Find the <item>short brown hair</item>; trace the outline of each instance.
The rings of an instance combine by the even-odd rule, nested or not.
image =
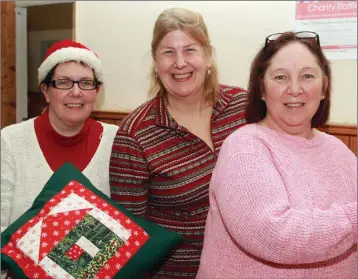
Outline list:
[[[198,13],[182,8],[171,8],[163,11],[156,20],[153,32],[153,36],[151,45],[151,49],[153,60],[155,60],[155,55],[158,45],[167,33],[176,30],[182,30],[201,44],[209,57],[211,66],[210,68],[211,72],[206,78],[204,82],[204,91],[207,100],[211,100],[214,102],[217,100],[219,92],[219,84],[216,64],[212,56],[213,52],[213,48],[211,45],[207,28],[202,16]],[[156,75],[154,61],[153,62],[151,73],[151,84],[149,92],[150,96],[156,95],[158,93],[164,96],[166,95],[166,91],[160,80]]]
[[[248,104],[246,114],[246,119],[248,123],[255,123],[260,121],[265,118],[267,110],[266,104],[262,99],[263,85],[264,87],[263,80],[264,76],[271,62],[272,58],[280,49],[289,44],[294,42],[298,42],[306,46],[311,53],[315,56],[320,67],[325,76],[328,78],[328,83],[324,95],[324,99],[320,101],[320,105],[311,122],[311,127],[315,128],[326,123],[329,117],[331,93],[331,71],[330,64],[317,42],[310,39],[297,38],[294,32],[285,32],[278,38],[272,42],[268,43],[266,47],[262,47],[252,62],[248,86]]]

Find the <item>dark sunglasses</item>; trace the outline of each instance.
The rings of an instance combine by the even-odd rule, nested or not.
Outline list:
[[[297,39],[311,39],[316,41],[319,47],[320,45],[319,35],[317,33],[309,31],[301,31],[299,32],[295,32],[295,35]],[[283,33],[274,33],[276,34],[272,34],[266,37],[265,44],[265,49],[266,49],[268,44],[273,41],[274,41],[280,37]]]

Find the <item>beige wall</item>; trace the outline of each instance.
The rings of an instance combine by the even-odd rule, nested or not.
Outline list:
[[[264,42],[264,38],[269,34],[292,29],[293,1],[269,1],[265,2],[251,1],[159,1],[155,2],[133,1],[76,1],[76,39],[90,47],[97,52],[103,63],[106,84],[105,92],[97,106],[98,110],[121,111],[131,110],[147,100],[148,78],[151,63],[150,46],[151,38],[154,22],[161,11],[167,8],[178,6],[196,10],[202,14],[207,24],[213,45],[216,49],[216,54],[221,82],[246,88],[251,60]],[[333,92],[331,116],[330,123],[357,123],[357,60],[332,60],[333,78]]]
[[[42,62],[43,54],[41,51],[42,44],[49,41],[67,39],[71,39],[73,34],[73,3],[67,3],[65,4],[59,4],[36,6],[28,7],[27,13],[28,41],[28,89],[31,91],[38,91],[37,72],[38,68]]]

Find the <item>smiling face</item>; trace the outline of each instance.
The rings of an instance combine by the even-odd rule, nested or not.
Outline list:
[[[311,129],[311,121],[317,110],[324,95],[324,89],[327,85],[327,77],[323,73],[315,57],[303,44],[295,42],[287,45],[280,50],[274,55],[268,68],[264,76],[264,90],[263,97],[266,103],[267,111],[265,120],[272,129],[291,134],[308,133]]]
[[[70,129],[74,127],[82,127],[87,118],[88,118],[93,110],[99,88],[90,90],[81,90],[76,83],[71,89],[64,90],[42,84],[41,89],[49,105],[49,116],[51,124],[58,131],[65,129]],[[52,80],[62,79],[79,80],[94,80],[94,75],[92,69],[86,66],[76,62],[66,62],[58,65],[55,70]]]
[[[203,94],[203,89],[208,67],[210,68],[209,59],[203,47],[195,40],[182,30],[175,30],[167,33],[161,41],[156,49],[155,56],[156,67],[158,76],[166,90],[168,98],[173,98],[177,99],[184,98],[200,94]]]

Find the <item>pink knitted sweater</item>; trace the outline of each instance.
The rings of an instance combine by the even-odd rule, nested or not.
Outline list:
[[[333,136],[320,132],[310,140],[300,137],[280,133],[256,124],[251,124],[239,129],[226,139],[222,147],[210,185],[210,209],[207,221],[201,262],[197,278],[283,279],[294,278],[321,279],[325,278],[344,279],[357,279],[357,158],[343,143]]]

